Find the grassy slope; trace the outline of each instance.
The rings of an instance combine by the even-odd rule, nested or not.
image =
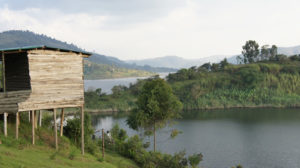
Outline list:
[[[85,60],[85,79],[102,79],[115,78],[134,77],[142,77],[155,75],[156,74],[151,72],[145,71],[132,69],[122,68],[110,65],[105,64],[101,64],[93,63],[89,61]]]
[[[54,167],[59,168],[77,168],[89,167],[93,168],[95,167],[108,168],[112,168],[125,167],[132,168],[137,167],[133,162],[120,156],[116,154],[110,154],[106,153],[105,161],[99,162],[96,157],[89,154],[86,154],[82,157],[79,150],[76,151],[77,155],[73,160],[68,159],[68,154],[64,151],[59,151],[53,159],[53,155],[55,155],[55,151],[53,148],[42,146],[29,146],[23,149],[19,149],[14,147],[8,147],[4,145],[0,145],[0,165],[6,168],[11,168],[20,167],[27,168],[25,167],[32,168],[39,168],[41,167],[46,168],[50,168]]]
[[[13,123],[8,123],[8,132],[9,134],[7,138],[3,137],[3,133],[1,132],[0,136],[2,143],[0,146],[0,167],[11,168],[16,168],[20,167],[27,168],[38,168],[42,167],[49,168],[56,167],[63,168],[74,167],[83,168],[87,167],[116,168],[121,167],[130,168],[134,168],[138,167],[134,162],[119,155],[115,153],[107,150],[104,161],[99,161],[100,156],[101,158],[100,150],[94,155],[87,153],[83,156],[81,155],[80,150],[70,143],[70,141],[65,137],[59,139],[60,149],[57,153],[53,147],[54,138],[53,132],[45,128],[41,128],[37,129],[36,134],[36,145],[31,145],[30,141],[31,137],[31,131],[30,124],[25,121],[21,121],[20,130],[20,139],[16,141],[14,137],[15,131],[15,127]],[[0,129],[3,130],[3,123],[4,122],[0,121]],[[72,161],[70,158],[71,152],[75,158]]]

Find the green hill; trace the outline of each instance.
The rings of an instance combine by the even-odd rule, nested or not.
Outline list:
[[[167,80],[173,89],[174,94],[178,97],[183,104],[185,110],[206,109],[222,108],[245,107],[300,107],[300,56],[290,56],[278,61],[261,61],[256,63],[236,65],[223,63],[210,65],[206,64],[198,67],[193,67],[186,69],[182,69],[177,72],[167,76]],[[127,110],[133,107],[136,98],[145,80],[139,80],[136,84],[132,85],[128,88],[120,87],[116,88],[112,95],[105,95],[94,92],[88,92],[85,94],[86,106],[89,109],[112,109]]]
[[[139,66],[134,64],[130,64],[118,59],[114,57],[102,55],[101,54],[93,53],[90,57],[85,59],[91,62],[95,65],[98,64],[97,66],[98,68],[91,69],[96,72],[86,71],[90,74],[86,74],[88,79],[97,79],[110,78],[111,76],[116,77],[128,77],[143,76],[148,73],[144,72],[149,71],[149,74],[153,73],[162,72],[175,72],[177,69],[169,68],[158,67],[144,66]],[[34,33],[34,32],[27,31],[11,30],[12,31],[7,31],[0,33],[0,48],[11,48],[29,46],[44,45],[53,47],[73,50],[78,51],[83,51],[85,50],[73,44],[69,44],[44,35]],[[108,72],[110,71],[102,72],[97,72],[97,70],[106,70],[109,69],[120,69],[117,74],[113,74],[116,72]],[[126,74],[126,71],[131,72]],[[121,71],[124,73],[119,73]]]
[[[185,109],[221,108],[240,107],[300,107],[300,56],[296,57],[299,60],[292,60],[288,59],[283,61],[264,61],[256,63],[239,65],[227,65],[223,67],[218,63],[217,68],[209,71],[204,67],[194,67],[187,69],[182,69],[175,74],[171,74],[167,77],[169,82],[172,86],[175,93],[184,104]]]
[[[114,78],[133,77],[140,77],[151,76],[155,75],[155,73],[147,71],[132,69],[123,68],[112,65],[103,64],[99,64],[91,62],[87,60],[86,60],[84,64],[85,65],[84,68],[85,79],[99,79]]]

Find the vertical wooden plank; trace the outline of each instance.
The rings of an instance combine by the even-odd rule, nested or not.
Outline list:
[[[16,133],[15,131],[16,135],[16,139],[18,140],[19,134],[19,112],[17,112],[16,115]]]
[[[58,149],[58,143],[57,130],[56,117],[56,113],[57,109],[53,109],[53,115],[54,119],[53,123],[54,121],[54,126],[55,140],[55,145],[57,151]]]
[[[5,68],[5,55],[3,51],[2,53],[2,72],[3,86],[3,90],[5,94],[6,92],[6,83]]]
[[[39,110],[39,127],[43,126],[42,125],[42,110]]]
[[[3,116],[4,114],[4,136],[7,137],[7,119],[8,113],[4,113]]]
[[[60,135],[62,138],[63,134],[63,128],[64,114],[64,108],[62,108],[61,112],[61,116],[60,129]]]
[[[35,132],[34,119],[34,113],[33,115],[34,111],[31,111],[31,116],[32,130],[32,143],[34,146],[35,142]]]
[[[84,106],[81,106],[81,152],[83,156],[84,154]]]

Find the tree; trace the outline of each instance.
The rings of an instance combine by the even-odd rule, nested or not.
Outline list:
[[[167,123],[173,119],[180,117],[180,113],[182,108],[182,104],[177,98],[177,97],[173,95],[172,90],[168,83],[165,80],[158,77],[159,78],[153,78],[145,83],[138,97],[137,103],[137,107],[131,112],[127,120],[127,124],[133,129],[137,130],[140,128],[153,132],[154,138],[153,142],[154,148],[154,152],[156,147],[156,135],[155,133],[157,129],[165,127]]]
[[[223,71],[225,68],[225,67],[229,65],[228,60],[227,62],[227,58],[223,58],[225,59],[220,62],[220,67]]]
[[[99,96],[101,96],[102,92],[102,90],[103,89],[99,88],[95,90],[95,93]]]
[[[277,54],[277,47],[276,45],[272,45],[270,49],[269,45],[265,45],[261,47],[261,52],[260,54],[261,60],[274,60]]]
[[[213,63],[211,67],[211,71],[213,72],[217,72],[218,71],[220,66],[218,65],[220,64],[214,63]]]
[[[270,56],[270,50],[269,45],[263,45],[261,48],[261,55],[260,53],[261,60],[268,60]]]
[[[112,92],[113,97],[117,97],[120,96],[123,91],[127,90],[127,87],[122,85],[118,85],[114,86],[112,89],[111,88]]]
[[[207,70],[208,71],[212,70],[211,69],[211,64],[210,63],[206,63],[201,66],[201,67]]]
[[[276,57],[277,53],[278,54],[277,50],[277,46],[276,45],[272,45],[271,49],[270,50],[270,57],[272,58]]]
[[[250,40],[246,42],[246,44],[242,47],[243,49],[242,53],[244,57],[244,61],[245,65],[247,63],[252,63],[256,61],[257,61],[258,56],[260,52],[259,51],[259,47],[258,43],[255,42],[257,41],[251,40]]]

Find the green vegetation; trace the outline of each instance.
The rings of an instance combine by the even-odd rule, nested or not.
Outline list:
[[[101,93],[101,89],[97,89],[94,91],[89,91],[85,92],[85,105],[86,111],[102,110],[103,111],[128,111],[134,107],[135,107],[135,103],[136,99],[135,97],[127,87],[121,86],[114,86],[112,90],[114,92],[110,95],[106,95],[105,93]]]
[[[182,69],[177,72],[167,76],[167,81],[171,86],[174,93],[183,104],[184,110],[201,109],[228,108],[235,107],[300,107],[300,55],[296,55],[288,57],[284,55],[278,55],[275,44],[270,48],[266,46],[262,47],[258,56],[257,53],[258,47],[255,43],[254,47],[245,47],[248,48],[254,48],[255,51],[249,51],[248,49],[243,52],[247,58],[241,58],[241,60],[246,60],[246,64],[233,65],[228,63],[226,59],[218,63],[206,63],[198,67],[192,67],[188,69]],[[123,110],[134,108],[134,103],[142,87],[146,80],[141,80],[136,84],[132,85],[128,88],[123,86],[123,91],[119,92],[119,96],[105,95],[106,101],[102,101],[93,93],[86,93],[86,100],[89,108],[91,109],[106,106],[110,104],[112,108]],[[90,100],[95,102],[96,105],[88,103]],[[121,101],[123,106],[114,104]],[[248,53],[254,53],[254,55]]]
[[[148,71],[138,70],[134,69],[122,68],[115,66],[111,65],[94,63],[89,61],[85,60],[84,69],[85,79],[100,79],[115,78],[134,77],[141,77],[154,75],[154,73]]]
[[[174,93],[183,104],[184,109],[205,109],[220,108],[243,107],[300,107],[300,65],[299,56],[294,56],[284,61],[263,61],[251,64],[231,65],[223,61],[219,64],[210,65],[206,64],[199,67],[192,67],[188,69],[181,69],[176,73],[168,75],[167,79],[172,88]],[[135,107],[134,103],[137,99],[136,98],[146,80],[140,80],[137,84],[132,85],[128,88],[123,86],[118,86],[119,90],[118,94],[113,93],[112,95],[98,94],[95,91],[85,92],[86,107],[89,109],[117,109],[122,111],[132,109]]]
[[[153,78],[148,81],[144,84],[142,89],[138,97],[137,103],[137,107],[132,110],[127,120],[127,124],[132,128],[136,130],[142,128],[147,131],[150,130],[154,135],[154,139],[153,146],[155,152],[156,146],[156,138],[155,134],[157,129],[163,127],[173,119],[180,117],[180,113],[182,105],[174,95],[173,95],[171,87],[162,79],[158,78]]]
[[[244,63],[250,62],[250,64],[231,65],[227,63],[226,58],[218,64],[212,64],[208,63],[198,67],[192,67],[188,69],[180,69],[177,73],[171,74],[167,77],[172,86],[175,93],[184,104],[184,109],[226,108],[235,107],[300,107],[300,56],[296,55],[289,57],[282,55],[273,55],[277,53],[276,45],[271,48],[263,47],[261,54],[259,54],[258,45],[255,41],[250,42],[247,42],[243,49],[244,59]]]
[[[168,167],[177,168],[186,168],[189,164],[193,166],[197,166],[202,160],[202,154],[196,154],[186,157],[184,151],[173,154],[175,155],[165,154],[158,152],[147,151],[146,149],[149,145],[143,143],[142,139],[137,135],[128,138],[126,131],[122,129],[121,130],[117,124],[111,129],[112,140],[106,137],[105,144],[106,148],[116,152],[123,156],[131,159],[135,161],[140,167],[145,168],[164,168]],[[115,143],[110,142],[112,141]]]
[[[87,167],[95,168],[93,167],[114,168],[122,167],[132,168],[139,167],[134,162],[121,156],[115,152],[107,149],[104,160],[101,158],[99,145],[93,146],[93,152],[91,152],[91,142],[87,141],[86,148],[86,155],[82,156],[79,149],[74,142],[73,139],[69,139],[65,137],[59,137],[59,150],[56,152],[54,145],[54,134],[50,124],[52,117],[45,117],[43,122],[44,126],[36,130],[36,145],[31,145],[31,124],[27,121],[28,117],[27,113],[21,115],[21,119],[19,140],[16,140],[14,136],[15,132],[15,126],[14,121],[9,119],[8,128],[8,137],[4,137],[2,132],[0,137],[2,142],[0,146],[0,163],[1,167],[9,168],[22,167],[26,168],[55,167],[76,167],[80,168]],[[0,129],[3,130],[3,121],[0,121]],[[86,125],[89,121],[88,119]]]

